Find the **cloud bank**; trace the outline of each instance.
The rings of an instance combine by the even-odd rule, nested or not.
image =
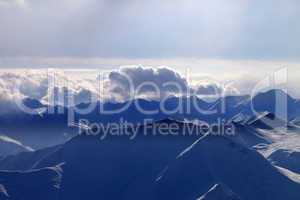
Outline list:
[[[201,97],[208,97],[213,96],[218,98],[222,95],[237,95],[250,94],[252,90],[258,81],[253,78],[248,78],[244,77],[236,78],[232,81],[218,81],[211,79],[205,79],[201,80],[192,73],[187,77],[169,67],[154,67],[132,66],[127,66],[114,70],[105,72],[101,71],[75,70],[65,70],[58,69],[14,70],[0,72],[0,103],[1,113],[15,108],[16,103],[21,102],[25,99],[29,98],[38,100],[44,104],[72,106],[76,104],[97,101],[103,101],[120,102],[136,98],[153,99],[157,100],[171,96],[197,95]]]
[[[128,66],[103,73],[99,71],[99,74],[92,72],[93,76],[84,76],[80,70],[77,74],[71,74],[67,71],[59,70],[47,70],[43,69],[39,70],[11,70],[7,72],[0,72],[0,102],[6,106],[15,102],[19,102],[26,98],[36,99],[46,104],[50,103],[67,105],[65,104],[69,102],[76,104],[92,101],[125,101],[134,98],[139,98],[154,99],[163,98],[172,95],[185,95],[189,92],[194,92],[205,95],[213,94],[216,88],[216,85],[197,85],[198,89],[190,85],[184,76],[168,67],[158,67]],[[217,92],[222,91],[218,87]],[[69,101],[70,96],[73,101]]]
[[[20,102],[27,98],[35,99],[40,101],[45,104],[50,103],[60,104],[64,104],[68,95],[73,96],[75,101],[82,102],[86,101],[87,97],[87,93],[89,94],[95,91],[91,84],[91,80],[87,80],[79,78],[70,77],[61,70],[52,70],[50,71],[42,69],[44,70],[11,70],[7,72],[0,72],[0,105],[3,109],[3,107],[14,108],[16,103]],[[0,112],[4,112],[6,110],[4,109]]]

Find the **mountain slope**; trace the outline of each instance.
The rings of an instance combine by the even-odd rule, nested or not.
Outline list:
[[[62,171],[60,166],[56,166],[54,167],[50,167],[41,169],[22,172],[16,171],[0,171],[0,200],[17,200],[21,199],[42,200],[40,199],[49,200],[59,200],[59,191],[62,175]]]
[[[198,135],[183,135],[184,130],[198,125],[167,119],[148,125],[145,133],[145,126],[140,126],[136,137],[131,141],[127,135],[110,135],[102,141],[98,136],[81,135],[74,138],[44,158],[39,162],[39,166],[63,162],[67,163],[63,166],[63,177],[58,194],[62,200],[71,199],[75,200],[88,199],[128,199],[163,200],[167,199],[182,200],[196,199],[206,194],[215,183],[222,183],[243,200],[280,200],[284,199],[295,200],[300,199],[300,185],[285,176],[274,167],[261,155],[235,139],[228,136]],[[153,131],[157,131],[162,124],[174,124],[179,127],[179,135],[170,134],[170,129],[164,135],[158,134],[154,135]],[[134,132],[130,128],[129,133]],[[3,184],[8,192],[8,188]]]
[[[271,154],[268,158],[273,164],[290,170],[299,174],[300,174],[300,152],[298,152],[290,150],[279,149]]]
[[[284,107],[275,100],[287,98],[287,103],[288,119],[295,119],[300,116],[300,103],[282,91],[278,90],[271,90],[264,93],[260,93],[253,97],[252,102],[249,96],[229,96],[217,99],[215,102],[207,102],[194,96],[186,97],[171,97],[163,102],[155,101],[150,101],[142,99],[137,99],[122,103],[100,102],[93,102],[77,105],[75,109],[83,109],[90,106],[94,108],[87,114],[74,113],[74,122],[78,123],[79,119],[85,119],[91,122],[101,123],[105,125],[109,123],[121,123],[120,118],[131,123],[143,123],[145,119],[151,119],[155,121],[170,117],[177,119],[200,120],[210,123],[215,123],[219,119],[227,121],[236,115],[242,113],[250,117],[257,117],[257,114],[265,112],[276,114],[283,114],[275,109],[278,104],[280,109]],[[47,107],[35,100],[31,99],[25,99],[24,102],[27,106],[36,110],[36,114],[30,114],[18,111],[12,111],[4,115],[0,114],[0,131],[29,145],[35,149],[39,149],[64,143],[79,132],[76,128],[68,126],[68,121],[69,113],[73,113],[74,107],[60,107],[62,106]],[[156,111],[149,114],[141,111]],[[280,115],[275,117],[280,119]],[[127,108],[120,111],[121,108]],[[259,126],[265,126],[263,123]],[[160,105],[163,105],[163,110]],[[40,137],[42,132],[43,137]],[[102,108],[101,112],[98,111]]]
[[[242,200],[228,188],[225,185],[221,184],[217,184],[213,186],[208,192],[203,195],[198,199],[196,200]]]
[[[180,155],[176,161],[169,166],[154,187],[154,191],[156,191],[162,199],[195,199],[202,191],[203,195],[209,188],[207,187],[217,182],[222,182],[243,199],[247,200],[258,199],[269,200],[280,199],[298,199],[300,196],[299,189],[299,185],[283,175],[263,157],[255,151],[224,137],[207,136],[200,139]]]
[[[288,120],[290,120],[300,115],[300,105],[298,101],[294,99],[288,94],[286,93],[282,90],[277,89],[273,89],[268,91],[259,93],[252,99],[252,103],[253,109],[257,112],[263,112],[267,111],[271,113],[276,113],[277,117],[284,119],[285,119],[286,116]]]
[[[22,152],[27,152],[34,151],[31,147],[23,145],[22,143],[16,140],[5,135],[0,135],[0,157],[5,157],[9,155],[13,155]]]
[[[40,150],[37,150],[33,152],[22,152],[15,155],[11,155],[7,156],[0,161],[0,170],[10,170],[14,171],[15,170],[24,171],[41,168],[52,166],[57,165],[55,164],[61,163],[61,159],[55,158],[55,161],[51,162],[49,161],[43,165],[42,163],[44,159],[48,159],[51,155],[56,153],[61,147],[62,146],[53,146],[55,147],[51,147]]]

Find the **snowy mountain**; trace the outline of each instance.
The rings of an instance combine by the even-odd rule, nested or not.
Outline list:
[[[14,155],[11,155],[7,156],[0,161],[0,170],[7,170],[14,171],[18,170],[25,171],[34,169],[38,169],[39,163],[43,161],[43,159],[47,159],[50,155],[58,151],[61,147],[62,146],[53,146],[55,147],[44,148],[46,149],[37,150],[33,152],[22,152],[18,154]],[[52,163],[48,163],[44,165],[44,167],[53,166],[59,164],[57,163],[62,163],[57,159]]]
[[[200,120],[210,123],[215,123],[220,119],[226,120],[231,120],[237,115],[242,114],[256,120],[255,123],[262,128],[275,128],[272,126],[280,126],[284,125],[285,121],[281,123],[273,122],[271,117],[271,125],[264,123],[270,121],[267,117],[275,114],[276,94],[278,93],[280,97],[287,97],[289,115],[293,120],[300,115],[300,103],[282,91],[274,90],[264,93],[260,93],[254,97],[252,102],[249,96],[230,96],[218,99],[214,102],[207,102],[194,96],[188,97],[171,97],[164,102],[164,111],[160,107],[162,102],[138,99],[123,103],[101,102],[90,103],[77,105],[76,108],[85,108],[93,104],[94,108],[90,113],[86,114],[75,113],[75,122],[78,123],[79,119],[86,119],[91,122],[95,122],[103,124],[114,123],[119,123],[121,118],[130,123],[143,123],[145,119],[151,119],[155,121],[170,117],[177,119]],[[0,131],[29,145],[36,149],[57,145],[65,142],[79,132],[76,128],[68,126],[68,114],[71,108],[61,107],[62,106],[47,107],[35,100],[31,99],[25,99],[24,102],[28,107],[35,109],[36,114],[29,114],[17,112],[11,112],[10,114],[0,115]],[[112,114],[107,114],[99,111],[100,106],[103,110],[110,111],[115,111],[126,106],[129,103],[128,107],[120,112]],[[258,120],[260,113],[270,113],[262,120]],[[140,110],[149,111],[158,111],[153,113],[144,113]],[[276,115],[274,119],[282,119]],[[255,111],[252,110],[252,104]],[[200,111],[209,111],[204,113]],[[173,111],[169,113],[165,111]],[[43,137],[39,136],[43,133]]]
[[[5,135],[0,135],[0,157],[5,157],[5,156],[17,154],[21,152],[29,152],[34,151],[31,147],[23,145],[21,142],[9,137]]]
[[[34,115],[17,112],[0,116],[0,132],[7,134],[0,136],[0,191],[0,200],[19,200],[21,196],[27,199],[38,200],[48,198],[61,200],[102,199],[179,199],[213,199],[274,200],[281,199],[298,200],[300,196],[299,174],[300,130],[293,122],[299,118],[299,102],[281,91],[274,90],[254,96],[252,103],[248,96],[232,96],[219,99],[214,102],[207,102],[195,97],[171,97],[164,102],[167,110],[177,110],[175,112],[167,114],[160,109],[160,102],[140,99],[133,100],[127,109],[115,114],[105,114],[98,111],[96,106],[101,106],[107,111],[113,111],[123,107],[127,103],[106,103],[96,102],[94,110],[87,115],[75,114],[75,123],[81,118],[102,124],[119,123],[121,118],[133,123],[134,127],[121,129],[121,135],[106,135],[103,131],[98,135],[78,134],[78,127],[70,127],[66,124],[70,107],[47,107],[32,99],[25,99],[24,103],[37,111]],[[219,119],[234,124],[236,135],[219,135],[198,133],[203,122],[214,123]],[[279,117],[274,106],[278,97],[287,97],[289,115],[286,120]],[[164,128],[164,133],[159,132],[164,125],[179,127],[176,133],[170,128]],[[139,110],[158,110],[158,112],[149,114],[143,113]],[[215,112],[207,114],[199,112],[199,108]],[[193,98],[199,104],[187,106]],[[76,108],[85,108],[90,104],[79,104]],[[143,124],[145,119],[152,119],[153,123]],[[48,113],[48,109],[61,112]]]
[[[296,117],[300,115],[300,103],[282,90],[274,89],[275,90],[270,90],[266,92],[259,93],[252,99],[252,103],[253,109],[257,112],[263,112],[267,111],[274,114],[276,113],[278,118],[285,118],[286,113],[289,121]]]
[[[249,118],[246,123],[247,123],[247,125],[257,128],[264,129],[274,129],[280,127],[287,127],[289,124],[289,122],[283,119],[281,119],[274,114],[267,111],[261,113],[259,113],[255,116]]]
[[[64,163],[58,199],[64,200],[69,199],[77,200],[86,199],[150,199],[190,199],[209,198],[219,194],[225,199],[231,196],[246,200],[274,200],[281,199],[298,200],[300,196],[300,185],[283,174],[259,153],[229,136],[199,135],[186,135],[182,134],[187,129],[199,125],[167,119],[151,124],[146,133],[139,130],[135,139],[129,140],[128,135],[118,136],[109,135],[105,140],[100,140],[99,136],[79,135],[54,150],[46,150],[43,156],[28,156],[40,159],[24,159],[23,163],[34,161],[35,165],[27,164],[31,168],[42,169]],[[151,134],[163,124],[173,124],[178,125],[181,134],[175,135],[173,134],[155,135]],[[11,196],[25,193],[29,195],[31,191],[12,191],[5,183],[16,179],[19,175],[13,179],[4,173],[0,175],[0,182]],[[43,190],[43,195],[53,195],[52,190]],[[44,182],[48,177],[38,175]],[[218,186],[211,188],[217,183],[222,183],[222,187]],[[13,160],[18,164],[18,154]],[[5,175],[6,182],[1,181]],[[32,155],[37,153],[32,151]]]
[[[220,181],[227,186],[242,199],[295,199],[299,198],[299,193],[297,192],[299,185],[284,176],[264,158],[255,151],[250,149],[239,143],[233,142],[230,138],[207,136],[200,139],[180,155],[176,162],[170,165],[159,181],[159,187],[168,189],[176,199],[183,199],[185,195],[189,195],[190,199],[194,199],[200,192],[200,187],[203,193],[208,190],[208,186]],[[160,190],[167,198],[171,195],[165,192],[168,190]],[[176,188],[174,184],[175,179],[177,184],[186,187]],[[198,189],[198,194],[193,190]]]
[[[10,171],[0,172],[0,200],[15,200],[24,199],[39,200],[43,199],[48,200],[59,200],[59,190],[61,182],[62,174],[62,170],[60,166],[58,166],[45,168],[41,169],[22,172],[16,171]]]
[[[300,174],[300,152],[290,150],[280,149],[271,154],[268,158],[273,164],[290,170],[299,174]]]
[[[228,188],[225,185],[221,184],[215,184],[208,192],[203,195],[198,199],[196,200],[242,200]]]

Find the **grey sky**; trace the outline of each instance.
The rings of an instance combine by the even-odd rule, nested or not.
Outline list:
[[[129,0],[125,1],[109,0],[0,0],[0,57],[46,57],[73,57],[82,58],[89,57],[138,59],[145,58],[157,59],[182,57],[187,58],[206,58],[268,60],[298,61],[300,57],[300,28],[299,24],[300,14],[300,0],[231,0],[227,1],[219,0],[200,1],[196,0],[157,0],[151,1]]]
[[[191,0],[39,0],[0,0],[0,68],[42,68],[46,67],[91,68],[96,67],[105,70],[110,70],[122,65],[167,66],[174,68],[184,74],[188,67],[194,76],[208,76],[216,80],[241,81],[245,88],[254,80],[260,79],[283,67],[289,67],[289,82],[295,93],[300,96],[299,84],[300,76],[299,70],[300,54],[300,0],[211,0],[207,1]]]

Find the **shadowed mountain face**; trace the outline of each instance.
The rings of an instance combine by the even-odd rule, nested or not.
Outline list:
[[[221,119],[227,121],[242,113],[247,116],[255,118],[259,113],[268,112],[268,113],[281,115],[281,112],[277,112],[276,105],[280,105],[286,101],[288,106],[287,113],[287,119],[282,119],[288,121],[300,116],[300,106],[299,102],[280,90],[272,90],[267,92],[258,94],[252,99],[248,96],[229,96],[219,99],[214,102],[206,102],[194,96],[178,98],[176,97],[170,98],[163,102],[164,110],[161,109],[161,102],[138,99],[123,103],[100,103],[100,102],[76,105],[76,109],[81,109],[89,106],[94,107],[89,114],[83,114],[75,113],[73,121],[77,122],[81,119],[85,119],[92,123],[93,122],[104,124],[113,123],[122,123],[119,119],[123,119],[130,123],[143,123],[147,118],[155,121],[170,117],[177,119],[201,120],[211,124]],[[72,108],[66,108],[58,106],[48,108],[33,99],[24,100],[25,105],[36,110],[36,114],[29,114],[17,112],[12,112],[6,115],[0,115],[0,132],[21,141],[25,144],[35,149],[43,148],[63,143],[79,132],[76,128],[68,126],[68,121],[69,113]],[[124,107],[127,108],[119,112],[112,114],[106,114],[102,111],[116,111]],[[270,128],[263,123],[258,125],[264,128]],[[156,112],[146,114],[140,111],[154,111]],[[279,115],[275,117],[281,119]],[[100,107],[104,110],[99,111]],[[127,103],[130,106],[126,107]]]
[[[237,195],[232,192],[232,191],[222,184],[216,184],[205,194],[198,199],[196,200],[241,200]]]
[[[230,199],[231,196],[246,200],[280,200],[285,199],[298,200],[300,196],[300,185],[284,176],[263,157],[258,153],[239,142],[236,138],[228,136],[198,135],[185,135],[181,134],[177,135],[166,134],[162,135],[153,135],[153,131],[157,130],[161,124],[176,124],[179,128],[179,133],[183,133],[188,127],[194,127],[199,125],[185,123],[168,119],[151,124],[146,132],[139,130],[135,139],[130,140],[127,135],[121,136],[109,136],[104,140],[100,140],[98,136],[81,135],[74,138],[56,149],[44,151],[44,156],[34,156],[36,152],[30,153],[34,159],[23,160],[24,164],[28,162],[27,166],[31,167],[30,171],[26,172],[26,180],[33,180],[32,184],[46,181],[47,188],[42,184],[41,193],[33,193],[54,197],[58,193],[58,199],[64,200],[71,199],[76,200],[87,199],[91,200],[95,199],[136,199],[163,200],[168,199],[189,200],[202,198],[207,199],[211,198],[215,195],[219,195],[221,199]],[[0,172],[0,183],[6,190],[9,195],[16,197],[22,194],[30,196],[32,191],[28,188],[11,190],[13,183],[20,178],[22,180],[23,175],[10,172]],[[53,185],[48,182],[49,176],[34,170],[32,168],[38,169],[56,165],[64,161],[62,179],[59,189],[54,192],[50,189]],[[10,162],[11,167],[14,162],[19,163],[16,155]],[[211,187],[222,182],[222,187]]]
[[[102,106],[106,110],[112,111],[123,107],[125,103],[95,103],[95,108],[88,115],[75,114],[75,122],[82,118],[86,119],[90,122],[109,124],[113,122],[121,123],[120,117],[136,125],[124,128],[116,134],[108,134],[101,140],[105,133],[102,129],[99,135],[93,136],[87,133],[78,135],[78,130],[67,126],[68,112],[70,108],[58,107],[46,108],[37,101],[30,99],[25,101],[26,105],[37,110],[38,114],[11,113],[10,115],[0,116],[0,128],[3,133],[13,135],[17,140],[0,140],[3,144],[0,149],[5,157],[0,158],[0,185],[0,200],[45,199],[57,200],[108,199],[182,200],[207,199],[280,200],[284,199],[295,200],[300,199],[300,184],[287,177],[272,164],[288,169],[294,172],[298,172],[298,154],[279,150],[274,152],[267,160],[255,150],[257,146],[264,147],[273,144],[277,136],[268,134],[273,128],[288,127],[290,118],[295,119],[299,116],[299,103],[281,91],[276,90],[259,94],[251,101],[249,96],[236,97],[232,96],[221,98],[211,104],[195,97],[173,98],[167,99],[165,103],[165,109],[177,111],[167,114],[160,110],[160,102],[139,99],[133,101],[127,109],[115,114],[98,113],[97,106]],[[203,132],[202,121],[212,124],[220,118],[235,125],[236,135],[216,135],[211,132]],[[288,118],[284,119],[279,117],[275,105],[278,97],[287,99],[288,107]],[[153,110],[157,109],[157,113],[149,114],[142,113],[137,105],[144,110]],[[60,114],[48,114],[45,109],[65,111]],[[31,152],[25,144],[32,144],[34,148],[42,149]],[[197,106],[187,107],[192,98],[197,102]],[[199,108],[203,110],[216,111],[209,114],[199,113]],[[146,119],[151,119],[156,122],[139,125]],[[83,108],[90,104],[81,104],[76,107]],[[17,146],[6,146],[9,142]],[[17,151],[18,155],[13,155],[12,151]],[[173,127],[178,127],[174,133]]]
[[[279,149],[271,154],[268,158],[273,164],[278,166],[283,167],[292,171],[300,174],[300,152],[291,151],[282,149]]]
[[[5,157],[9,155],[14,155],[21,152],[28,152],[33,151],[33,149],[27,146],[25,146],[20,142],[4,135],[0,135],[0,158],[3,157]]]
[[[257,94],[253,99],[252,102],[253,108],[258,112],[262,112],[267,111],[271,113],[276,113],[278,118],[285,118],[286,114],[289,120],[290,120],[297,116],[299,116],[300,112],[300,106],[299,102],[281,90],[271,90],[266,92]]]
[[[25,199],[38,200],[42,199],[49,200],[59,200],[59,190],[61,181],[62,173],[61,167],[57,166],[55,167],[51,167],[42,169],[23,172],[14,171],[0,172],[0,200],[16,200]]]
[[[33,152],[23,152],[16,155],[11,155],[3,158],[0,162],[0,170],[8,170],[17,171],[15,170],[25,171],[35,169],[37,169],[40,162],[41,162],[49,156],[54,153],[58,151],[61,147],[62,146],[53,146],[55,147],[51,147],[40,150],[37,150]],[[56,165],[56,164],[60,163],[58,159],[54,159],[53,163],[48,163],[44,165],[45,167],[52,166]]]

